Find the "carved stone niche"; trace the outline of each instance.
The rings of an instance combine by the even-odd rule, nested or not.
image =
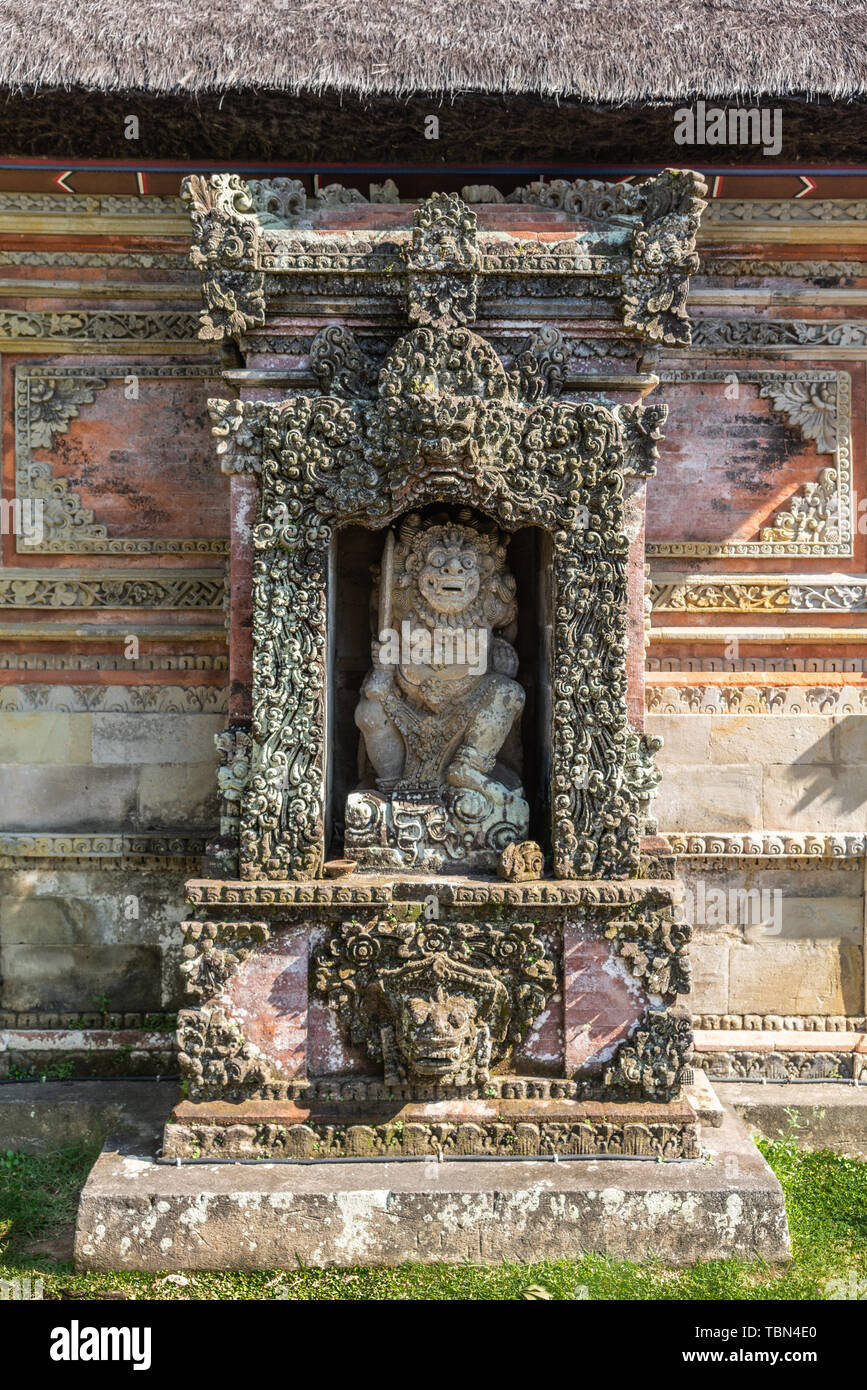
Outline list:
[[[635,1153],[659,1157],[697,1153],[696,1117],[680,1096],[692,1042],[688,1017],[672,1007],[687,988],[688,927],[678,921],[666,845],[642,839],[658,775],[640,722],[643,703],[643,496],[666,411],[642,399],[656,381],[639,363],[650,343],[688,340],[684,302],[703,190],[696,176],[669,171],[637,189],[604,196],[596,184],[553,209],[529,197],[514,236],[515,206],[470,207],[449,193],[397,210],[322,205],[299,228],[298,202],[227,176],[187,181],[204,296],[203,335],[233,338],[246,366],[225,372],[240,397],[209,402],[220,454],[233,479],[231,732],[220,741],[224,803],[220,856],[228,875],[187,885],[198,917],[186,925],[188,986],[196,1004],[180,1016],[181,1060],[188,1093],[167,1127],[165,1152],[331,1158],[356,1153]],[[615,379],[585,371],[588,346],[605,356],[614,343],[638,363]]]

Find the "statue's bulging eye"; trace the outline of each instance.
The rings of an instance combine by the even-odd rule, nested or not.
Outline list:
[[[447,561],[447,555],[446,551],[440,548],[436,548],[429,553],[428,560],[428,564],[434,567],[440,567]]]
[[[468,551],[463,553],[462,557],[461,557],[464,568],[468,570],[472,568],[475,562],[474,552]]]
[[[449,1017],[450,1024],[454,1027],[461,1027],[466,1023],[468,1016],[466,1012],[461,1010],[453,1010]]]

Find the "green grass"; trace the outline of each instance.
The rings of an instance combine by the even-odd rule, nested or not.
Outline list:
[[[528,1265],[408,1265],[393,1269],[307,1270],[187,1275],[183,1284],[175,1277],[126,1273],[99,1275],[76,1273],[70,1262],[60,1257],[58,1242],[68,1241],[80,1190],[95,1155],[95,1149],[69,1148],[38,1157],[17,1153],[0,1154],[0,1278],[43,1276],[45,1296],[99,1299],[110,1293],[138,1299],[275,1300],[505,1300],[537,1297],[554,1299],[757,1300],[826,1299],[829,1279],[867,1278],[867,1162],[845,1158],[828,1151],[808,1152],[786,1137],[777,1142],[761,1141],[759,1145],[784,1187],[795,1256],[790,1267],[732,1260],[707,1262],[680,1271],[658,1262],[624,1263],[596,1256]]]

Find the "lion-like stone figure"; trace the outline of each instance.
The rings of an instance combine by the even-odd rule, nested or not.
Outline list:
[[[375,787],[351,794],[347,808],[347,852],[372,863],[430,868],[465,866],[492,868],[503,845],[525,837],[529,815],[517,771],[499,756],[524,706],[524,689],[514,678],[519,660],[512,642],[517,630],[516,584],[506,562],[506,543],[498,530],[473,524],[471,512],[461,510],[455,519],[436,517],[426,523],[414,513],[387,540],[380,571],[377,631],[372,644],[372,664],[355,715]]]

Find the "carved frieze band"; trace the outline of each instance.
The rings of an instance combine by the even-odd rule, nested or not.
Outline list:
[[[93,510],[84,506],[81,497],[70,488],[67,480],[53,475],[50,461],[34,458],[34,452],[51,450],[55,437],[67,431],[82,407],[93,403],[96,392],[104,389],[111,380],[125,381],[133,371],[139,378],[208,380],[214,370],[196,366],[135,364],[103,367],[97,372],[76,367],[19,365],[15,370],[15,425],[16,499],[22,503],[38,504],[41,523],[39,536],[31,537],[24,528],[17,536],[18,553],[158,554],[165,553],[227,553],[228,542],[212,538],[178,539],[155,537],[133,539],[109,537],[107,527],[95,521]]]
[[[0,685],[0,713],[56,712],[72,713],[107,712],[219,714],[227,710],[227,689],[218,686],[120,685],[89,684],[76,686],[36,683],[23,685]]]
[[[833,454],[834,466],[821,469],[816,480],[808,483],[778,512],[772,524],[761,529],[759,539],[706,542],[696,540],[647,542],[648,556],[757,556],[851,556],[853,552],[851,407],[851,378],[848,372],[816,370],[789,372],[737,371],[738,385],[755,385],[764,399],[821,452]],[[660,381],[668,383],[726,383],[732,376],[722,370],[660,370]]]
[[[28,311],[11,310],[0,312],[0,345],[37,342],[42,346],[51,343],[70,344],[81,343],[117,346],[125,344],[148,342],[169,344],[182,343],[193,349],[197,345],[198,317],[194,313],[175,311],[120,311],[98,310]]]
[[[703,831],[696,833],[668,832],[666,837],[675,855],[690,858],[715,858],[719,857],[817,860],[862,858],[867,852],[867,834],[844,833],[769,831],[739,834]]]
[[[817,612],[867,612],[867,575],[790,575],[670,574],[658,573],[651,578],[651,602],[654,612],[763,612],[788,613]]]
[[[63,570],[25,570],[0,572],[0,609],[143,609],[213,610],[222,608],[225,594],[225,578],[222,572],[170,571],[77,571]]]
[[[186,835],[156,833],[145,835],[107,833],[90,834],[46,833],[0,833],[0,858],[17,859],[69,859],[114,858],[119,859],[144,857],[188,859],[201,856],[206,848],[208,836],[201,833]]]
[[[75,652],[51,653],[25,653],[0,651],[0,670],[50,671],[177,671],[224,671],[228,669],[227,655],[143,654],[134,659],[111,653],[87,653]]]
[[[779,715],[833,715],[867,714],[867,686],[824,686],[806,687],[799,685],[673,685],[647,684],[645,699],[647,712],[656,714]]]

